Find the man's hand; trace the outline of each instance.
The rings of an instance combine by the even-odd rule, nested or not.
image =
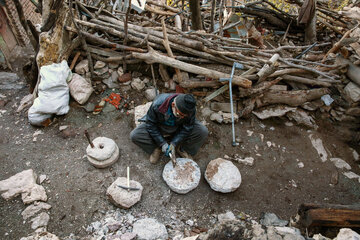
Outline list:
[[[162,151],[165,155],[168,148],[169,148],[169,144],[168,143],[164,143],[166,144],[163,144],[161,148],[162,148]]]
[[[172,144],[168,145],[170,144],[165,143],[162,147],[162,152],[166,153],[165,154],[165,156],[170,157],[170,154],[172,154],[172,156],[175,156],[175,146]]]

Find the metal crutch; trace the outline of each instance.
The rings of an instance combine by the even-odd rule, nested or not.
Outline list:
[[[235,135],[234,118],[233,102],[232,93],[232,81],[235,69],[235,68],[242,69],[245,67],[242,64],[235,62],[234,61],[230,78],[220,78],[219,81],[229,81],[229,85],[230,101],[231,107],[230,105],[231,111],[232,129],[232,146],[236,146],[240,144],[235,141]]]

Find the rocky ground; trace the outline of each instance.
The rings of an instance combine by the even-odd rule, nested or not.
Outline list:
[[[340,126],[325,119],[318,118],[317,123],[320,127],[316,130],[304,128],[281,118],[276,118],[260,121],[254,115],[248,119],[240,119],[235,126],[235,133],[241,145],[235,147],[231,146],[231,125],[215,123],[201,114],[202,106],[199,106],[198,119],[206,123],[210,133],[207,141],[195,159],[201,170],[202,177],[197,188],[185,195],[177,194],[171,191],[162,178],[162,172],[165,165],[169,160],[164,157],[155,165],[150,164],[148,156],[130,141],[129,134],[135,125],[133,114],[106,106],[100,114],[94,115],[72,100],[69,113],[63,116],[57,116],[47,128],[34,127],[29,124],[26,109],[18,113],[16,111],[22,98],[28,94],[28,89],[20,73],[20,79],[13,82],[1,80],[0,86],[0,158],[2,165],[0,172],[1,181],[27,169],[32,169],[38,176],[45,175],[45,180],[41,184],[45,189],[48,198],[46,203],[51,205],[47,230],[63,239],[74,239],[92,236],[102,239],[101,231],[110,231],[108,227],[102,227],[109,216],[119,222],[116,231],[128,232],[132,229],[134,221],[147,217],[156,219],[165,225],[170,238],[180,235],[189,236],[194,228],[196,232],[205,231],[218,221],[218,215],[230,210],[237,219],[245,218],[257,221],[262,212],[273,212],[282,219],[288,219],[296,214],[298,206],[302,203],[319,203],[352,204],[360,199],[360,171],[358,159],[359,145],[350,146],[341,137]],[[30,219],[24,220],[21,214],[26,207],[20,197],[7,201],[0,197],[0,239],[19,239],[27,236],[33,232]],[[219,157],[231,160],[240,171],[242,179],[241,185],[235,192],[224,194],[213,191],[204,178],[205,169],[210,161]],[[126,177],[126,167],[130,166],[131,178],[142,184],[143,188],[142,199],[129,210],[121,210],[110,203],[106,195],[107,188],[119,177]],[[89,164],[85,154],[88,143],[84,135],[84,130],[88,130],[92,138],[103,136],[113,139],[120,148],[120,160],[110,167],[103,169],[98,169]],[[147,102],[141,91],[128,88],[115,91],[129,96],[136,106]],[[100,95],[93,94],[88,102],[98,104],[102,97],[109,95],[113,90],[108,89]]]

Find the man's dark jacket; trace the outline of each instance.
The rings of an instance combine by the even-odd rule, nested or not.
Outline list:
[[[160,131],[160,126],[162,125],[168,127],[164,124],[170,116],[167,111],[170,105],[172,99],[176,97],[176,96],[180,94],[159,94],[153,102],[149,109],[147,113],[145,122],[147,130],[158,146],[162,146],[166,141]],[[174,128],[177,128],[176,132],[171,141],[172,144],[176,146],[180,142],[190,134],[193,129],[195,121],[196,110],[183,119],[177,118],[176,119]]]

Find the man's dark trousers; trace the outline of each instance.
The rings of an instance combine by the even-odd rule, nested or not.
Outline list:
[[[195,119],[194,127],[192,131],[189,136],[188,136],[179,143],[182,151],[184,151],[193,156],[197,153],[200,148],[204,143],[207,137],[208,133],[208,129],[199,121]],[[132,141],[150,155],[158,146],[157,145],[148,132],[146,128],[146,124],[142,123],[130,133],[130,137]],[[159,126],[160,132],[167,138],[166,136],[170,136],[169,138],[171,142],[172,135],[176,134],[179,127],[175,127],[163,125]]]

